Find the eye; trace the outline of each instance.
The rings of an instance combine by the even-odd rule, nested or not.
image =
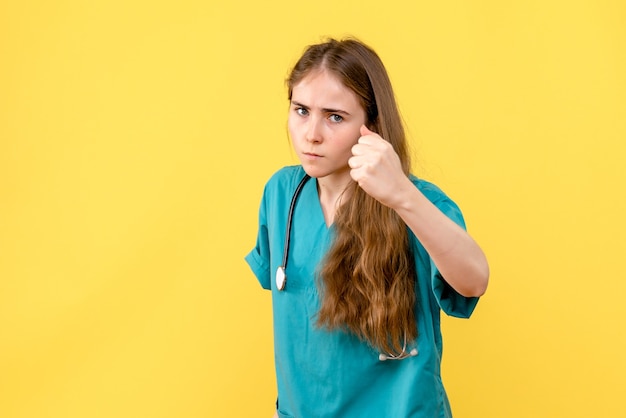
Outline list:
[[[343,121],[343,117],[337,114],[331,114],[329,117],[329,120],[330,118],[331,122],[338,123],[342,121]]]
[[[307,116],[308,114],[308,110],[302,107],[296,107],[295,110],[296,113],[301,116]]]

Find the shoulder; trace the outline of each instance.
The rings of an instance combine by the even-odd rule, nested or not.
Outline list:
[[[448,196],[436,185],[426,180],[420,179],[415,176],[411,174],[409,177],[412,182],[430,201],[434,203],[438,201],[445,200],[450,200]]]
[[[300,181],[305,175],[304,169],[299,165],[295,165],[293,166],[287,166],[282,168],[277,171],[270,177],[265,186],[265,194],[279,193],[287,191],[291,191],[295,189]]]
[[[277,171],[272,175],[268,181],[268,184],[273,183],[281,183],[295,181],[299,181],[305,174],[304,170],[301,165],[295,165],[291,166],[287,166],[283,167]]]
[[[436,185],[426,180],[420,179],[413,175],[408,176],[412,182],[420,191],[424,196],[449,217],[459,224],[464,226],[463,216],[459,207],[445,192]]]

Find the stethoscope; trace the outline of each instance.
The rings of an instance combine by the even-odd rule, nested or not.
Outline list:
[[[303,187],[310,178],[306,173],[298,185],[294,193],[291,201],[287,219],[286,232],[282,262],[281,266],[278,267],[276,273],[276,285],[278,290],[280,291],[284,290],[287,280],[286,271],[288,256],[290,241],[290,237],[293,215],[297,199],[299,196]]]
[[[298,185],[292,197],[289,209],[287,220],[285,239],[283,256],[281,265],[277,268],[276,275],[276,286],[279,291],[283,291],[286,287],[287,279],[286,271],[289,251],[291,230],[293,215],[297,200],[304,186],[310,178],[306,173]],[[413,348],[408,352],[406,351],[407,345],[406,335],[405,334],[402,352],[396,355],[388,353],[388,354],[379,353],[379,361],[394,360],[402,360],[411,357],[417,356],[418,352],[417,348]]]

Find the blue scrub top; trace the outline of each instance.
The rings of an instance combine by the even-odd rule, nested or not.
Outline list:
[[[275,274],[282,261],[288,211],[296,187],[305,174],[301,166],[290,166],[282,169],[273,175],[266,185],[259,212],[259,228],[256,246],[245,258],[263,288],[272,291],[276,374],[278,389],[279,416],[300,418],[325,417],[359,418],[368,417],[452,417],[450,408],[440,375],[442,344],[440,325],[440,310],[452,316],[469,318],[479,299],[462,297],[444,281],[428,254],[409,229],[409,234],[417,271],[415,312],[419,339],[408,344],[407,351],[416,347],[419,355],[402,360],[379,361],[379,353],[353,335],[340,331],[330,331],[316,327],[316,314],[320,306],[316,278],[317,269],[331,243],[333,227],[326,226],[318,195],[316,178],[309,180],[302,190],[294,210],[285,290],[276,289]],[[459,207],[434,185],[411,176],[411,180],[427,198],[456,223],[465,228]]]

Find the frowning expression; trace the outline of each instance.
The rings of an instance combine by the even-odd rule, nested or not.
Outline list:
[[[351,149],[360,136],[360,126],[366,123],[366,114],[356,94],[341,83],[338,77],[325,69],[319,69],[311,72],[293,87],[288,122],[289,133],[295,150],[305,171],[311,176],[317,178],[326,178],[335,182],[346,182],[350,179],[348,161],[351,156]]]

